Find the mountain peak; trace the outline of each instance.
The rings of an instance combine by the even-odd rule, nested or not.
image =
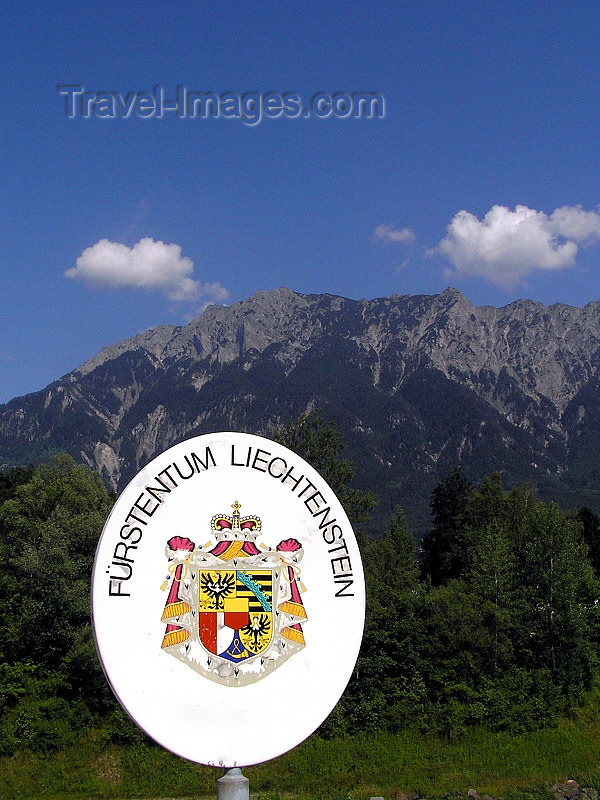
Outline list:
[[[444,298],[460,300],[466,300],[469,302],[464,294],[459,290],[454,287],[449,286],[441,292],[439,296]]]

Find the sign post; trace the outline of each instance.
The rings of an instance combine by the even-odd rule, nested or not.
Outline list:
[[[242,770],[236,767],[227,769],[222,777],[217,780],[217,800],[249,800],[249,780],[242,775]]]
[[[353,671],[362,638],[365,606],[364,575],[355,536],[342,506],[319,474],[300,457],[276,442],[250,434],[227,432],[199,436],[175,445],[151,461],[125,488],[108,518],[98,545],[92,583],[92,614],[97,647],[108,681],[124,709],[149,736],[179,756],[199,763],[228,768],[218,783],[219,800],[241,800],[248,797],[248,784],[238,768],[272,759],[299,744],[322,723],[339,699]]]

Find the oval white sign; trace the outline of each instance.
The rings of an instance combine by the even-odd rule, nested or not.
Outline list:
[[[107,677],[121,704],[142,729],[164,747],[194,762],[227,767],[244,766],[268,760],[296,746],[317,728],[337,703],[350,677],[358,655],[364,622],[365,592],[361,559],[353,531],[341,504],[319,474],[300,457],[274,441],[248,434],[228,432],[198,436],[172,447],[150,462],[122,492],[106,523],[97,550],[92,585],[92,614],[97,647]]]

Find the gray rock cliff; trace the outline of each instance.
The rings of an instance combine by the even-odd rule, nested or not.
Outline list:
[[[43,390],[0,406],[0,462],[5,465],[42,458],[61,449],[98,470],[111,487],[118,489],[153,456],[182,438],[216,429],[238,429],[269,435],[277,425],[307,409],[318,407],[341,428],[348,443],[348,456],[356,461],[361,488],[373,488],[381,500],[382,514],[400,502],[418,527],[426,526],[428,494],[437,481],[459,463],[474,481],[496,469],[503,473],[507,486],[526,479],[536,482],[541,493],[570,505],[598,503],[596,455],[600,437],[599,368],[600,360],[600,301],[578,308],[557,304],[549,307],[523,299],[499,309],[473,305],[454,288],[433,296],[402,296],[357,301],[330,295],[302,295],[284,288],[261,293],[229,307],[211,306],[187,326],[160,326],[102,350],[96,356]]]

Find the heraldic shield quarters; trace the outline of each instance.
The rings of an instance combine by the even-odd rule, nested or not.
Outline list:
[[[161,621],[166,624],[161,646],[164,652],[178,659],[203,676],[222,685],[237,687],[254,683],[272,672],[305,646],[303,626],[307,619],[302,597],[305,588],[300,579],[300,565],[304,552],[302,545],[294,538],[283,540],[274,549],[256,541],[262,529],[259,516],[240,514],[241,504],[237,500],[232,504],[233,514],[215,514],[210,523],[211,533],[215,540],[198,547],[188,538],[174,535],[166,543],[167,574],[161,588],[168,593]]]

